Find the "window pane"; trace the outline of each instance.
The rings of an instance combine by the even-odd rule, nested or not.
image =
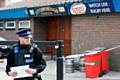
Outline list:
[[[7,23],[7,26],[12,27],[14,26],[14,23]]]
[[[35,15],[35,11],[32,9],[29,10],[30,14],[31,15]]]
[[[21,21],[20,26],[28,26],[29,24],[29,22],[22,22]]]
[[[28,20],[23,20],[25,21],[20,21],[19,24],[19,28],[30,28],[30,21]]]
[[[4,26],[4,22],[0,22],[0,28],[3,28]]]

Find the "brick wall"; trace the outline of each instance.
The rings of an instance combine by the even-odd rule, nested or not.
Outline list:
[[[98,15],[90,15],[74,16],[72,18],[72,53],[79,53],[85,50],[94,49],[92,48],[99,47],[104,47],[109,48],[113,46],[115,46],[119,44],[120,44],[120,14],[102,14],[101,16],[100,14],[98,18]]]
[[[46,18],[34,18],[30,19],[16,19],[12,21],[16,21],[16,28],[11,30],[10,29],[6,29],[5,27],[5,23],[4,26],[4,28],[2,29],[0,29],[0,37],[2,37],[9,40],[17,40],[16,32],[18,28],[18,22],[22,20],[31,20],[31,26],[33,34],[33,39],[36,40],[46,40],[46,20],[47,22]],[[10,20],[3,20],[5,22]]]
[[[14,30],[0,30],[0,37],[2,37],[8,40],[17,40],[16,31]]]
[[[19,21],[28,20],[30,20],[31,21],[30,27],[33,28],[33,22],[32,22],[34,20],[30,19],[26,19],[28,18],[24,19],[14,19],[2,20],[0,20],[4,22],[4,24],[3,29],[0,29],[0,37],[2,37],[8,40],[18,40],[16,33],[18,29],[19,23]],[[5,27],[5,23],[8,21],[15,21],[16,25],[17,26],[13,29],[6,29]]]

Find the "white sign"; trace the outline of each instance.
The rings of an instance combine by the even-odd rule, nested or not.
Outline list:
[[[72,5],[70,9],[72,15],[73,13],[73,15],[80,14],[85,14],[86,12],[86,8],[85,4],[81,3],[76,3]]]

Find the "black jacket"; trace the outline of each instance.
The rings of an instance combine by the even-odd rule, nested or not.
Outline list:
[[[27,46],[23,46],[19,44],[14,45],[12,48],[11,48],[9,53],[7,57],[6,74],[7,73],[8,75],[8,71],[9,72],[11,67],[25,65],[29,65],[31,69],[32,68],[37,70],[37,73],[32,76],[35,76],[39,73],[43,71],[46,67],[46,63],[44,59],[43,60],[43,55],[41,50],[38,48],[36,44],[34,44]]]

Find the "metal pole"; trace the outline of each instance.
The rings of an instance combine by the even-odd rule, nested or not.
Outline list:
[[[56,53],[57,59],[57,80],[63,80],[63,56],[62,49],[63,45],[62,41],[57,41],[55,48],[57,49],[57,55]]]

